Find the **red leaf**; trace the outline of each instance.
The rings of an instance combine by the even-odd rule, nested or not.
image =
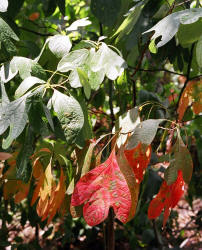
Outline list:
[[[178,172],[178,176],[176,180],[173,184],[169,185],[167,185],[166,181],[163,181],[163,182],[157,195],[150,203],[148,210],[148,215],[149,219],[154,219],[160,215],[164,207],[164,218],[163,225],[164,227],[166,223],[170,213],[170,209],[175,207],[180,199],[184,192],[184,184],[185,184],[182,176],[182,172],[180,169]]]
[[[124,223],[126,223],[128,219],[131,207],[131,198],[130,191],[127,184],[126,180],[121,172],[116,159],[115,150],[113,150],[111,154],[107,160],[103,163],[89,172],[80,179],[75,188],[71,201],[71,206],[78,206],[86,202],[84,206],[83,211],[84,217],[86,221],[90,226],[94,226],[100,223],[106,219],[110,207],[113,207],[115,213],[117,218]]]
[[[145,150],[143,147],[141,143],[139,143],[136,147],[130,150],[125,150],[124,153],[128,161],[134,172],[136,178],[136,182],[139,183],[141,183],[142,182],[145,171],[150,161],[151,153],[151,146],[148,146]]]

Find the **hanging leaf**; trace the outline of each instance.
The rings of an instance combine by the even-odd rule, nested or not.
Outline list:
[[[193,168],[193,164],[192,159],[190,153],[184,143],[180,135],[179,135],[176,143],[173,148],[175,161],[176,169],[182,171],[184,181],[188,184],[190,182],[192,174]]]
[[[52,97],[52,103],[54,110],[57,114],[59,120],[64,131],[65,136],[68,143],[73,143],[75,140],[78,134],[82,128],[84,124],[84,116],[80,105],[79,104],[76,100],[76,99],[71,96],[68,96],[63,94],[56,90],[54,90],[54,93]]]
[[[166,181],[163,182],[157,195],[150,203],[148,210],[148,215],[149,219],[154,219],[160,215],[163,209],[164,209],[164,214],[163,227],[165,227],[168,218],[170,213],[170,209],[175,207],[182,196],[184,192],[184,181],[182,176],[182,172],[180,169],[178,172],[178,176],[176,180],[173,184],[169,185],[167,185]]]
[[[177,32],[180,24],[184,24],[184,25],[193,23],[197,21],[201,16],[202,18],[202,9],[200,8],[195,8],[193,9],[188,9],[176,12],[169,15],[164,18],[160,21],[154,26],[150,29],[144,32],[143,34],[147,33],[151,31],[155,31],[154,35],[151,38],[151,40],[161,37],[161,39],[156,45],[157,48],[162,46],[164,45],[172,39]]]
[[[179,116],[178,117],[179,121],[181,121],[188,106],[192,104],[194,113],[198,115],[201,111],[202,113],[202,80],[198,79],[200,80],[193,80],[188,82],[184,90],[180,99],[180,100],[177,112]]]
[[[124,37],[130,33],[138,20],[142,10],[144,6],[145,5],[141,3],[139,4],[138,4],[134,7],[131,10],[127,16],[124,20],[123,22],[117,30],[113,36],[113,37],[117,36],[116,40],[116,44],[117,43]]]
[[[202,36],[201,34],[200,38],[197,43],[196,48],[196,59],[198,64],[201,69],[202,67]]]
[[[67,54],[70,50],[72,46],[71,42],[68,36],[60,35],[56,35],[50,38],[49,37],[48,44],[49,48],[54,55],[59,58],[61,58]]]
[[[4,45],[6,49],[10,54],[14,54],[16,50],[15,45],[14,45],[12,40],[19,41],[19,38],[17,36],[6,22],[0,17],[0,31],[1,29],[0,36],[0,43],[2,42]],[[4,7],[6,6],[4,3]],[[4,1],[6,0],[2,0]]]
[[[164,119],[148,119],[138,124],[135,129],[134,132],[129,139],[127,145],[126,144],[126,149],[129,150],[134,148],[137,147],[140,142],[145,145],[150,145],[154,138],[157,132],[158,127],[160,123],[164,121]]]
[[[66,31],[70,31],[69,32],[73,31],[77,31],[80,27],[84,27],[90,25],[91,23],[91,21],[87,20],[90,18],[86,17],[85,18],[79,19],[75,21],[67,28],[66,27]]]
[[[134,108],[128,111],[121,116],[119,118],[116,122],[115,125],[115,129],[114,127],[113,132],[118,131],[120,131],[120,135],[118,139],[117,140],[117,146],[120,148],[121,145],[124,145],[127,139],[129,134],[133,132],[136,127],[140,122],[139,112],[137,107]]]
[[[91,94],[91,87],[89,83],[87,74],[79,68],[77,68],[77,70],[80,82],[84,89],[84,92],[87,99],[89,99]]]
[[[84,218],[89,225],[92,226],[96,225],[102,222],[107,218],[110,207],[113,207],[115,213],[117,218],[125,224],[128,220],[129,215],[131,207],[131,197],[129,188],[125,179],[119,168],[114,149],[111,154],[107,160],[103,163],[82,177],[76,185],[71,201],[71,206],[78,206],[84,203],[83,212]]]
[[[124,153],[127,160],[129,164],[133,170],[136,180],[137,183],[141,183],[143,179],[145,172],[146,169],[150,161],[151,155],[151,146],[149,146],[146,148],[142,146],[141,141],[136,147],[130,150],[124,150]]]

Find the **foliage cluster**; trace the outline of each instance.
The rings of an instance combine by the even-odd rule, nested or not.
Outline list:
[[[200,1],[160,0],[93,0],[89,1],[71,0],[23,0],[15,1],[1,0],[0,7],[0,143],[2,147],[0,154],[0,218],[2,222],[0,233],[0,247],[11,245],[13,249],[26,249],[30,246],[22,243],[21,237],[16,237],[10,242],[6,236],[15,213],[20,212],[20,222],[23,227],[27,222],[36,229],[36,239],[31,245],[35,249],[40,249],[37,239],[39,228],[44,230],[44,239],[51,236],[63,246],[73,243],[81,236],[103,235],[113,236],[109,229],[113,227],[114,219],[117,227],[116,238],[123,240],[129,238],[131,247],[162,246],[168,244],[160,235],[161,226],[171,228],[175,217],[171,211],[177,204],[189,184],[187,200],[191,206],[194,198],[199,197],[201,193],[200,175],[202,164],[202,119],[201,115],[202,111],[202,10]],[[53,232],[54,222],[61,220],[61,231]],[[105,243],[106,249],[114,249],[113,241]],[[175,246],[183,242],[183,237],[171,243]],[[122,226],[121,222],[125,223],[124,232],[120,234]],[[104,229],[99,225],[102,221],[104,225]]]

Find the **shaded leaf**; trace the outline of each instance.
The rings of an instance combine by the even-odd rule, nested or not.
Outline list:
[[[151,146],[146,147],[146,148],[142,146],[142,143],[139,143],[135,148],[128,150],[124,150],[124,153],[127,160],[129,164],[133,170],[136,180],[137,183],[141,183],[143,179],[145,172],[146,169],[150,161],[151,155]]]
[[[198,64],[201,69],[202,67],[202,36],[201,34],[200,38],[197,43],[196,48],[196,59]]]
[[[178,176],[176,180],[173,184],[169,185],[167,185],[166,181],[163,182],[160,188],[159,192],[155,198],[150,202],[148,210],[148,215],[149,219],[154,219],[160,215],[163,209],[164,209],[164,215],[163,226],[165,227],[168,217],[170,213],[170,209],[175,207],[182,196],[184,192],[184,181],[182,175],[182,171],[178,170]]]
[[[126,149],[129,150],[134,148],[138,146],[139,142],[140,142],[145,145],[150,145],[154,138],[156,134],[159,124],[165,120],[163,119],[148,119],[138,124],[135,129],[134,132],[129,139],[127,145],[126,144]]]

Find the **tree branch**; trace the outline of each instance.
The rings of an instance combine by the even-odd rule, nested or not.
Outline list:
[[[49,36],[53,36],[53,34],[51,33],[46,33],[48,34],[38,32],[24,27],[19,27],[19,29],[32,33],[37,35],[42,36],[48,37]]]
[[[162,72],[160,71],[165,72],[167,72],[173,74],[183,76],[187,76],[185,74],[179,73],[165,69],[141,69],[140,67],[139,71],[148,72]]]

